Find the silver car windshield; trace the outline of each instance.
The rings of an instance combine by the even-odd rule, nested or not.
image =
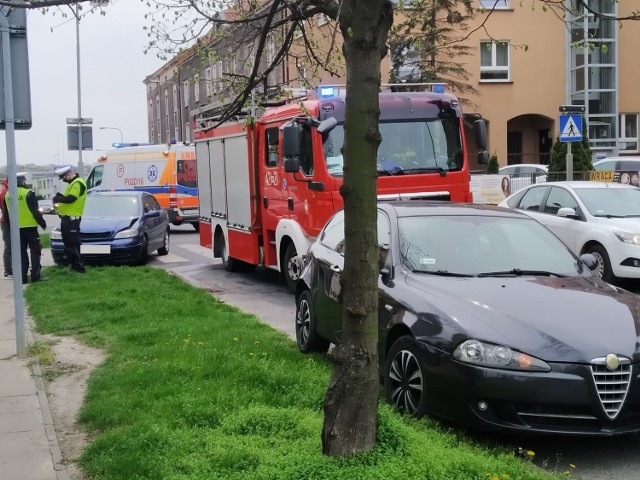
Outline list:
[[[574,190],[584,204],[588,212],[592,215],[598,217],[640,217],[640,189],[630,188],[576,188]]]
[[[85,217],[111,217],[115,216],[134,217],[141,215],[137,197],[127,196],[111,196],[89,195],[86,200],[83,215]]]
[[[421,273],[476,275],[502,273],[519,275],[528,272],[547,272],[552,275],[563,276],[575,276],[581,269],[576,258],[560,240],[538,222],[529,218],[503,218],[488,216],[416,216],[400,218],[398,223],[400,255],[403,262],[412,272]]]

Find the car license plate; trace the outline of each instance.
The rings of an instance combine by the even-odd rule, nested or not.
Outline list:
[[[86,245],[82,244],[80,248],[80,254],[110,254],[110,245]]]

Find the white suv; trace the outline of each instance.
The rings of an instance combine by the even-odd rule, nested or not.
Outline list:
[[[627,157],[609,157],[593,162],[594,171],[640,171],[640,157],[634,157],[631,156]]]

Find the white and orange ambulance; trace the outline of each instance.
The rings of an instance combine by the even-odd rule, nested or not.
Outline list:
[[[153,194],[161,205],[168,210],[171,223],[175,225],[190,223],[198,230],[199,211],[195,151],[194,145],[184,144],[171,144],[149,145],[125,144],[121,147],[112,149],[102,156],[87,178],[88,192],[106,190],[142,190]]]

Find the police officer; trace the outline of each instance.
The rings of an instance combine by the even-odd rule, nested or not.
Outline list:
[[[65,255],[71,263],[71,268],[76,271],[83,273],[85,271],[84,264],[84,259],[80,252],[80,224],[86,198],[87,194],[87,187],[85,182],[69,165],[55,170],[55,174],[68,185],[63,194],[58,192],[53,198],[53,202],[58,204],[57,211],[61,219],[61,226],[60,224],[62,238],[65,249]]]
[[[11,227],[19,224],[20,234],[21,260],[22,266],[22,284],[28,284],[29,252],[31,260],[31,282],[36,282],[42,280],[40,273],[41,269],[41,247],[39,234],[37,229],[38,225],[45,229],[47,225],[38,207],[38,202],[35,193],[28,188],[26,184],[26,177],[23,175],[17,175],[17,191],[18,223],[11,219]],[[9,206],[12,199],[8,193],[6,197],[7,206]]]

